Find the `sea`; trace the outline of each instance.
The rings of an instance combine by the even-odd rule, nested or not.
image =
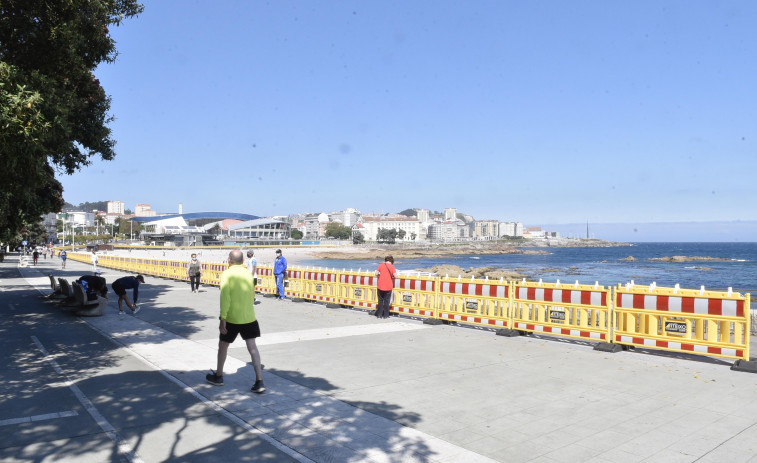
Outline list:
[[[409,271],[446,264],[467,268],[492,267],[516,271],[526,276],[527,281],[573,283],[609,286],[624,285],[631,282],[637,285],[649,285],[654,283],[658,286],[673,287],[677,284],[686,289],[727,290],[743,293],[757,293],[757,243],[695,242],[641,242],[623,246],[576,248],[572,247],[522,248],[548,252],[540,255],[522,254],[480,255],[470,254],[452,255],[436,258],[424,258],[396,260],[395,265],[400,272]],[[304,266],[342,270],[373,270],[380,264],[380,260],[304,260],[297,266]],[[721,258],[726,260],[676,262],[649,261],[649,259],[674,256]]]

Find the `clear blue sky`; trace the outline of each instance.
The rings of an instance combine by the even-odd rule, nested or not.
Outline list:
[[[76,175],[62,178],[67,202],[121,200],[132,210],[136,203],[149,203],[158,212],[174,212],[182,202],[185,212],[230,211],[265,216],[355,208],[364,212],[396,212],[413,206],[437,210],[452,206],[477,218],[540,224],[757,220],[757,27],[757,1],[664,1],[297,1],[147,1],[144,13],[111,30],[120,54],[115,63],[101,66],[96,73],[111,99],[117,158],[110,162],[97,161]]]

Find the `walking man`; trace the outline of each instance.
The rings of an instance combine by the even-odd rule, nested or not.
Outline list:
[[[223,370],[229,346],[236,338],[239,333],[244,339],[253,364],[256,380],[251,389],[253,393],[262,393],[266,390],[263,381],[260,355],[254,338],[260,337],[260,328],[255,316],[253,290],[253,275],[244,267],[244,258],[241,250],[235,250],[230,252],[228,260],[229,268],[222,273],[220,280],[220,304],[219,345],[216,371],[206,375],[206,382],[218,386],[223,386]]]
[[[283,280],[286,273],[287,267],[287,263],[286,259],[282,256],[282,252],[279,248],[276,251],[276,258],[274,264],[274,275],[276,280],[278,295],[278,299],[283,300],[285,299],[285,294]]]
[[[59,254],[59,256],[62,262],[62,269],[65,269],[66,267],[67,252],[65,250],[61,250],[61,251]]]
[[[111,285],[114,291],[118,296],[119,316],[123,316],[124,312],[122,306],[122,301],[125,301],[127,306],[132,310],[132,314],[135,315],[141,310],[137,305],[138,293],[139,284],[145,282],[143,275],[137,275],[136,277],[132,276],[123,277],[116,280]],[[133,289],[133,303],[130,301],[126,292],[127,289]]]

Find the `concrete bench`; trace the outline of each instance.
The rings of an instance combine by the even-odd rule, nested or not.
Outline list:
[[[92,300],[89,299],[87,294],[78,282],[74,282],[71,284],[76,302],[81,308],[75,310],[75,314],[81,316],[102,316],[108,301],[108,299],[97,296]]]

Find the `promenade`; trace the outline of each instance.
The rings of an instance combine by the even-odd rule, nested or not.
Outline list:
[[[359,310],[329,309],[320,304],[279,301],[259,295],[256,311],[261,327],[260,347],[267,393],[258,396],[249,392],[254,376],[244,344],[239,339],[229,351],[223,388],[207,384],[203,377],[216,362],[219,289],[204,286],[199,294],[192,294],[187,283],[151,277],[139,288],[141,313],[119,319],[113,290],[105,316],[79,319],[43,297],[51,292],[48,274],[73,280],[90,271],[92,266],[70,261],[62,271],[58,259],[41,259],[36,267],[18,268],[18,255],[10,254],[0,266],[0,354],[3,380],[0,389],[0,462],[198,461],[433,462],[757,462],[757,374],[730,371],[731,361],[640,349],[613,354],[593,351],[593,344],[544,336],[504,338],[488,330],[449,325],[431,326],[410,318],[376,319]],[[126,273],[102,268],[109,283]],[[752,336],[752,354],[757,347]]]

